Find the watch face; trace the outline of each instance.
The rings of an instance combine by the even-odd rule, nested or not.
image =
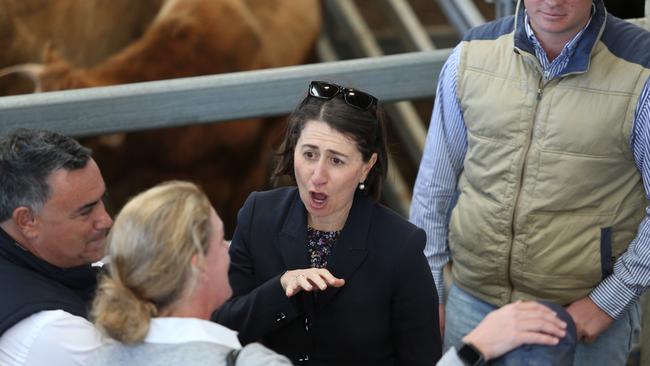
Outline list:
[[[480,352],[476,348],[469,344],[463,344],[458,353],[459,358],[469,365],[478,365],[482,360],[482,356]]]

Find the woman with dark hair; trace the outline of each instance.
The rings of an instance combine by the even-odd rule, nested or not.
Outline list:
[[[437,312],[437,293],[423,250],[425,243],[425,233],[378,202],[388,167],[385,125],[375,97],[361,91],[315,80],[310,85],[307,95],[290,117],[287,132],[279,153],[279,161],[273,177],[289,176],[298,186],[252,193],[241,210],[230,249],[231,263],[229,277],[234,296],[212,318],[238,331],[242,343],[260,341],[270,348],[289,357],[294,363],[316,365],[354,364],[391,365],[432,365],[441,357],[441,348]]]

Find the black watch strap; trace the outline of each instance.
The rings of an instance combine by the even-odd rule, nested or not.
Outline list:
[[[484,358],[480,351],[472,345],[467,343],[464,343],[457,353],[460,359],[467,365],[474,366],[478,366],[483,364]]]

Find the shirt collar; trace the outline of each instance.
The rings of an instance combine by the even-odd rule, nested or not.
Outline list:
[[[230,329],[219,324],[206,320],[195,318],[157,317],[151,319],[149,330],[144,342],[148,343],[173,344],[192,342],[208,342],[223,345],[230,348],[237,349],[242,348],[237,336],[237,332]]]
[[[592,53],[604,31],[607,20],[607,12],[604,6],[603,0],[594,0],[592,7],[592,15],[586,27],[582,31],[578,39],[574,38],[572,47],[575,47],[566,58],[566,63],[562,68],[558,75],[565,75],[573,73],[582,73],[588,70]],[[534,42],[529,39],[527,27],[529,24],[523,1],[518,2],[517,10],[514,20],[514,44],[516,53],[524,52],[538,58]],[[561,62],[554,62],[555,65]]]
[[[564,54],[568,51],[574,50],[577,43],[580,39],[585,31],[589,26],[596,11],[596,7],[594,3],[592,3],[591,15],[588,21],[584,27],[565,45],[561,53]],[[526,10],[524,10],[524,16],[525,14],[524,22],[526,34],[528,38],[531,42],[537,46],[541,47],[541,45],[536,37],[532,28],[530,25],[530,19],[528,15]]]

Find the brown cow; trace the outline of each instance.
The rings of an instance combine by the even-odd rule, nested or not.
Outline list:
[[[134,40],[141,36],[159,11],[164,0],[55,0],[0,0],[0,68],[12,65],[33,62],[43,62],[41,58],[45,44],[51,44],[68,60],[76,65],[86,67],[94,65],[119,51]],[[18,77],[0,82],[0,95],[7,95],[30,92],[31,84],[18,84]]]
[[[45,67],[38,75],[44,91],[56,90],[144,81],[290,65],[302,62],[314,41],[320,27],[318,0],[166,0],[158,14],[142,37],[118,53],[98,64],[85,67],[49,51],[45,53]]]
[[[126,83],[292,65],[303,62],[312,48],[320,27],[320,6],[317,0],[167,0],[142,36],[119,52],[94,66],[82,67],[74,66],[51,51],[46,52],[45,64],[37,75],[44,91]],[[135,133],[124,136],[120,149],[93,143],[97,158],[102,166],[113,197],[112,203],[118,207],[132,194],[165,179],[182,178],[200,181],[216,206],[224,210],[227,227],[234,228],[234,214],[250,191],[263,188],[267,184],[270,149],[283,127],[281,123],[254,119],[250,120]]]

